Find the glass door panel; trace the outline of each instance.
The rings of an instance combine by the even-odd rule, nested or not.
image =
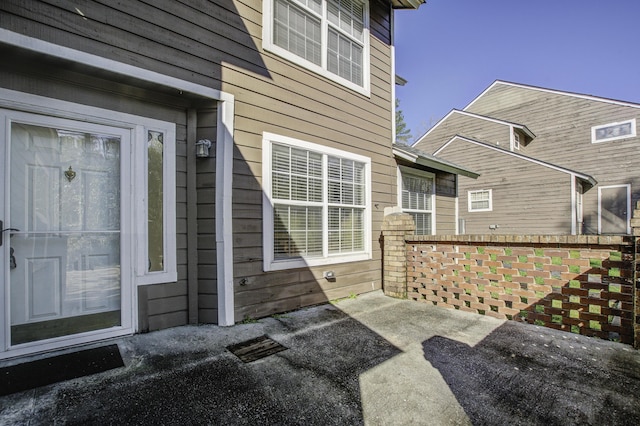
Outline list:
[[[108,328],[121,325],[120,210],[120,149],[121,141],[119,136],[12,122],[10,144],[10,209],[11,227],[19,229],[10,237],[11,255],[9,278],[11,346],[19,344]]]

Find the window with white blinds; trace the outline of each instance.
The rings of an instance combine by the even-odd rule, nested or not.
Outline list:
[[[492,190],[476,190],[474,191],[468,191],[468,211],[471,212],[488,211],[492,211]]]
[[[263,166],[266,201],[264,220],[265,246],[265,270],[352,260],[370,256],[370,217],[368,197],[370,183],[370,159],[349,153],[275,135],[265,134]]]
[[[359,0],[263,0],[263,40],[264,48],[281,55],[294,62],[311,69],[359,91],[368,93],[369,80],[368,75],[369,65],[368,54],[369,50],[368,37],[368,2]]]
[[[402,207],[403,211],[412,215],[416,226],[416,235],[429,235],[433,233],[433,217],[434,177],[429,175],[422,175],[413,174],[403,171],[402,174]]]

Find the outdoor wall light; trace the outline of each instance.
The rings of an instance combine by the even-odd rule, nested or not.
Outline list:
[[[206,139],[201,139],[196,142],[196,157],[200,158],[204,158],[209,157],[209,150],[211,147],[212,143],[210,140]]]

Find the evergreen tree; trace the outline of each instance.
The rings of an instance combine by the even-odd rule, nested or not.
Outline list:
[[[395,108],[396,130],[396,143],[410,144],[408,143],[412,138],[411,132],[406,123],[402,112],[399,107],[399,99],[396,98],[395,103]]]

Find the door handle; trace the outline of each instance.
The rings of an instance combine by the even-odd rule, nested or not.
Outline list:
[[[3,229],[4,224],[3,221],[0,221],[0,246],[4,245],[3,244],[3,238],[4,232],[8,231],[19,232],[19,229],[15,228],[7,228]]]

